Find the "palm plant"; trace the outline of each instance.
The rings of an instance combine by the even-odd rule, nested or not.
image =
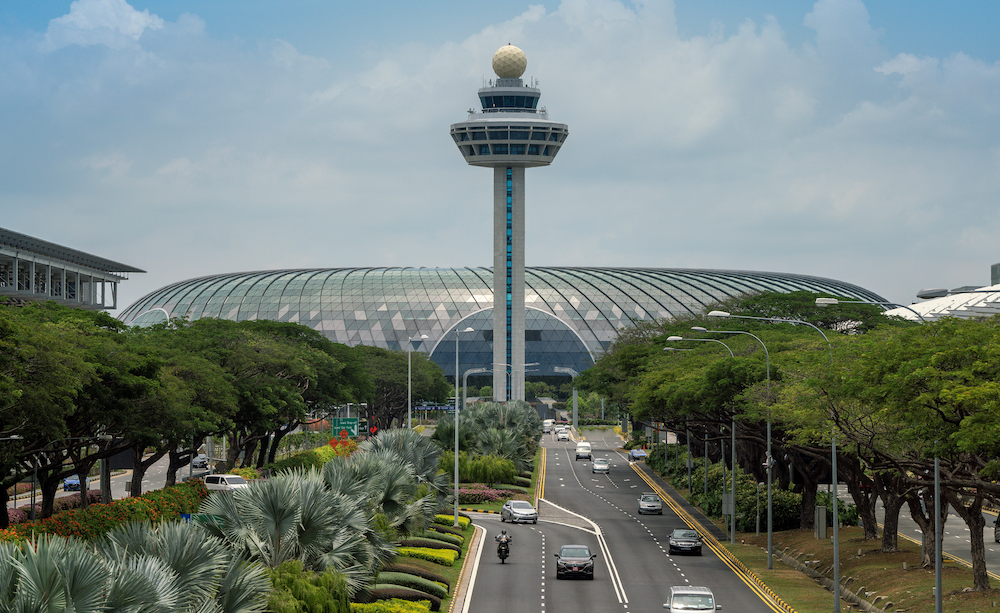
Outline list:
[[[430,439],[413,430],[399,428],[382,431],[379,436],[367,440],[361,444],[360,450],[364,452],[377,452],[384,449],[390,449],[411,466],[413,475],[418,484],[425,484],[436,493],[442,496],[447,495],[449,488],[447,476],[440,473],[438,465],[441,454],[441,448]]]

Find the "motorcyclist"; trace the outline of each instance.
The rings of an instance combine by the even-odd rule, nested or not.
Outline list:
[[[495,540],[498,544],[503,543],[509,545],[512,541],[512,536],[508,535],[505,529],[503,529],[500,534],[495,537]]]

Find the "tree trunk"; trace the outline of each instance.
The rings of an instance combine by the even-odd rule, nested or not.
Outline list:
[[[883,497],[883,503],[885,514],[881,544],[881,552],[888,553],[898,551],[898,535],[899,513],[902,506],[906,501],[904,498],[894,495]]]
[[[990,590],[990,582],[985,560],[985,548],[983,534],[985,523],[982,510],[983,497],[979,493],[971,494],[965,497],[971,497],[971,504],[967,507],[963,502],[958,492],[948,489],[942,493],[956,512],[965,522],[970,532],[970,550],[974,583],[973,590],[982,591]]]
[[[3,530],[9,527],[9,515],[6,513],[0,513],[0,530]],[[0,497],[5,504],[9,501],[8,491],[7,487],[2,487],[2,491],[0,491]],[[15,486],[15,493],[16,491],[16,484]]]
[[[911,491],[906,494],[905,499],[911,513],[912,518],[921,530],[924,555],[921,564],[925,568],[933,568],[935,561],[935,534],[933,508],[934,501],[932,488],[924,488],[922,497],[915,491]],[[945,495],[940,499],[941,529],[943,535],[948,513],[948,505]]]

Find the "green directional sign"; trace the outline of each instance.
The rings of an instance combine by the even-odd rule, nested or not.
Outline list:
[[[336,418],[332,419],[333,432],[334,436],[339,438],[344,431],[346,431],[348,437],[358,437],[359,421],[357,417],[350,417],[348,418]]]

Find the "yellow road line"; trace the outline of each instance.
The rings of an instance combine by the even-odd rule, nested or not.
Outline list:
[[[537,500],[544,498],[545,478],[546,469],[547,451],[546,447],[542,447],[542,450],[540,464],[536,492],[536,508],[537,506]]]
[[[954,562],[961,564],[971,569],[973,566],[971,562],[964,559],[960,558],[953,554],[942,551],[942,558],[947,558]],[[909,536],[897,530],[897,537],[901,537],[917,545],[922,545],[922,543],[916,539]],[[988,570],[987,573],[992,579],[1000,580],[1000,574]],[[877,522],[878,527],[884,530],[884,524]]]
[[[631,464],[633,469],[689,527],[699,532],[703,536],[703,541],[750,589],[756,593],[769,608],[777,613],[796,613],[795,609],[786,603],[758,577],[727,549],[720,544],[699,522],[679,505],[654,481],[649,478],[642,470]]]

